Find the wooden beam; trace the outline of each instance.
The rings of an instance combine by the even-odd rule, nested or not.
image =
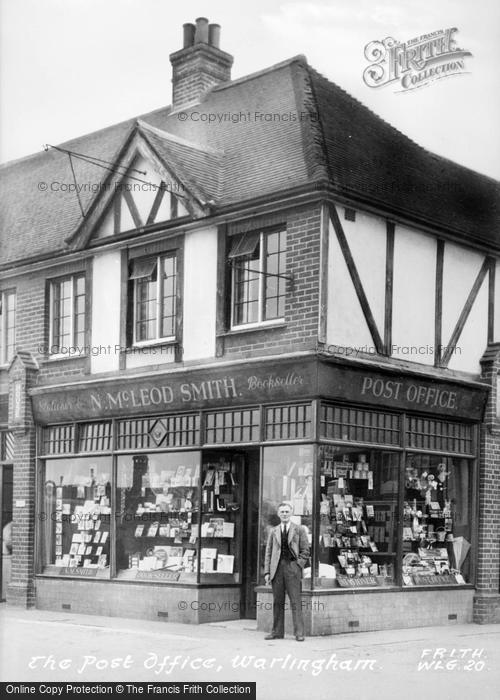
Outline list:
[[[492,258],[490,259],[489,280],[488,303],[488,343],[493,343],[495,338],[495,325],[494,321],[495,301],[496,268],[496,260]]]
[[[445,244],[443,240],[438,239],[437,243],[436,258],[435,300],[435,313],[434,336],[434,344],[435,348],[434,355],[434,366],[438,367],[441,365],[442,357],[441,349],[442,343],[442,313],[443,291],[443,278],[444,252]]]
[[[346,263],[359,301],[373,340],[377,353],[384,354],[384,346],[361,281],[344,232],[335,207],[333,203],[329,203],[329,213]]]
[[[179,241],[178,247],[176,251],[176,308],[175,331],[176,343],[174,351],[174,356],[175,362],[182,362],[183,358],[183,318],[184,276],[185,276],[184,263],[184,236]]]
[[[121,208],[122,196],[119,191],[115,196],[113,203],[114,215],[114,231],[115,235],[121,233]]]
[[[386,275],[385,298],[384,335],[384,341],[385,353],[389,356],[391,355],[392,345],[393,300],[394,261],[395,226],[393,222],[387,221],[386,228]]]
[[[147,219],[146,224],[147,225],[154,223],[157,215],[164,196],[166,187],[164,182],[162,181],[158,190],[157,190],[155,198],[150,212]]]
[[[464,306],[450,339],[449,344],[442,358],[442,366],[447,367],[453,353],[453,350],[456,346],[466,323],[483,282],[490,267],[490,260],[485,258]]]
[[[125,187],[123,190],[123,196],[127,204],[136,228],[139,228],[143,226],[143,222],[142,221],[134,199],[130,191]]]
[[[320,286],[319,309],[319,318],[318,339],[320,343],[327,343],[327,324],[328,302],[328,265],[329,243],[329,219],[327,206],[323,205],[321,209],[320,269]]]

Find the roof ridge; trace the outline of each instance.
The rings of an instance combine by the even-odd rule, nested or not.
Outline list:
[[[160,137],[178,144],[209,154],[220,156],[224,154],[224,152],[211,147],[204,147],[181,137],[149,124],[140,118],[137,118],[136,122],[139,127],[150,131]]]
[[[364,109],[379,121],[387,126],[414,147],[434,158],[441,161],[445,161],[453,166],[467,171],[492,182],[498,184],[499,180],[493,177],[455,161],[450,158],[438,154],[415,141],[391,123],[375,112],[367,105],[313,67],[307,64],[307,69],[310,74],[314,74],[320,79],[325,81],[343,94],[350,100]]]
[[[205,94],[207,95],[238,85],[244,82],[259,78],[264,75],[283,68],[297,62],[301,63],[308,66],[307,57],[303,54],[297,54],[297,55],[261,70],[236,79],[224,82],[214,86]]]

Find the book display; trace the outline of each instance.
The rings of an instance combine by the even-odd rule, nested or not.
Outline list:
[[[200,582],[221,581],[240,582],[240,566],[241,512],[242,496],[243,460],[241,456],[224,455],[207,458],[203,465],[202,498],[200,538]]]
[[[360,587],[391,585],[394,581],[395,545],[395,515],[397,500],[391,492],[393,465],[387,463],[390,458],[377,453],[340,453],[333,448],[323,446],[320,470],[319,536],[319,574],[318,583],[323,586]],[[385,459],[385,470],[380,469],[381,462]]]
[[[221,580],[225,574],[232,582],[238,579],[238,551],[236,539],[240,532],[240,462],[226,458],[206,462],[200,471],[200,452],[186,452],[157,455],[138,455],[119,458],[117,505],[121,514],[118,520],[117,545],[117,566],[119,578],[130,579],[183,581],[194,582],[201,576],[209,575],[211,580]]]
[[[77,461],[73,470],[66,470],[55,479],[47,479],[45,486],[45,507],[50,516],[46,523],[42,537],[42,548],[46,564],[58,567],[60,575],[109,576],[110,550],[111,485],[110,480],[110,465],[107,460],[81,460]],[[54,462],[54,471],[58,466],[60,471],[61,463]]]
[[[469,534],[461,525],[461,521],[467,521],[467,509],[462,492],[467,488],[468,472],[463,469],[457,469],[450,458],[408,455],[405,473],[405,499],[403,507],[403,584],[408,586],[419,585],[451,585],[464,583],[467,572],[466,560],[470,547],[470,543],[465,534]]]

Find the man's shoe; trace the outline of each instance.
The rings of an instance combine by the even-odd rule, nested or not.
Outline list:
[[[296,637],[296,641],[302,642],[306,640],[305,639],[304,636],[298,635]]]
[[[283,639],[283,636],[276,635],[272,633],[268,635],[263,639],[268,640],[279,639]]]

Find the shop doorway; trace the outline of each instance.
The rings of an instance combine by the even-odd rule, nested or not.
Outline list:
[[[234,519],[237,523],[234,532],[234,542],[232,547],[240,567],[239,575],[240,587],[240,617],[244,619],[256,619],[256,589],[258,577],[258,545],[259,523],[259,487],[260,457],[258,448],[236,449],[203,450],[203,465],[215,464],[219,461],[229,460],[232,464],[236,465],[236,483],[240,486],[238,495],[240,512],[239,517]]]
[[[13,469],[12,465],[0,465],[0,499],[2,506],[2,510],[0,536],[0,579],[1,601],[6,600],[6,590],[11,578],[12,538],[13,496]]]

